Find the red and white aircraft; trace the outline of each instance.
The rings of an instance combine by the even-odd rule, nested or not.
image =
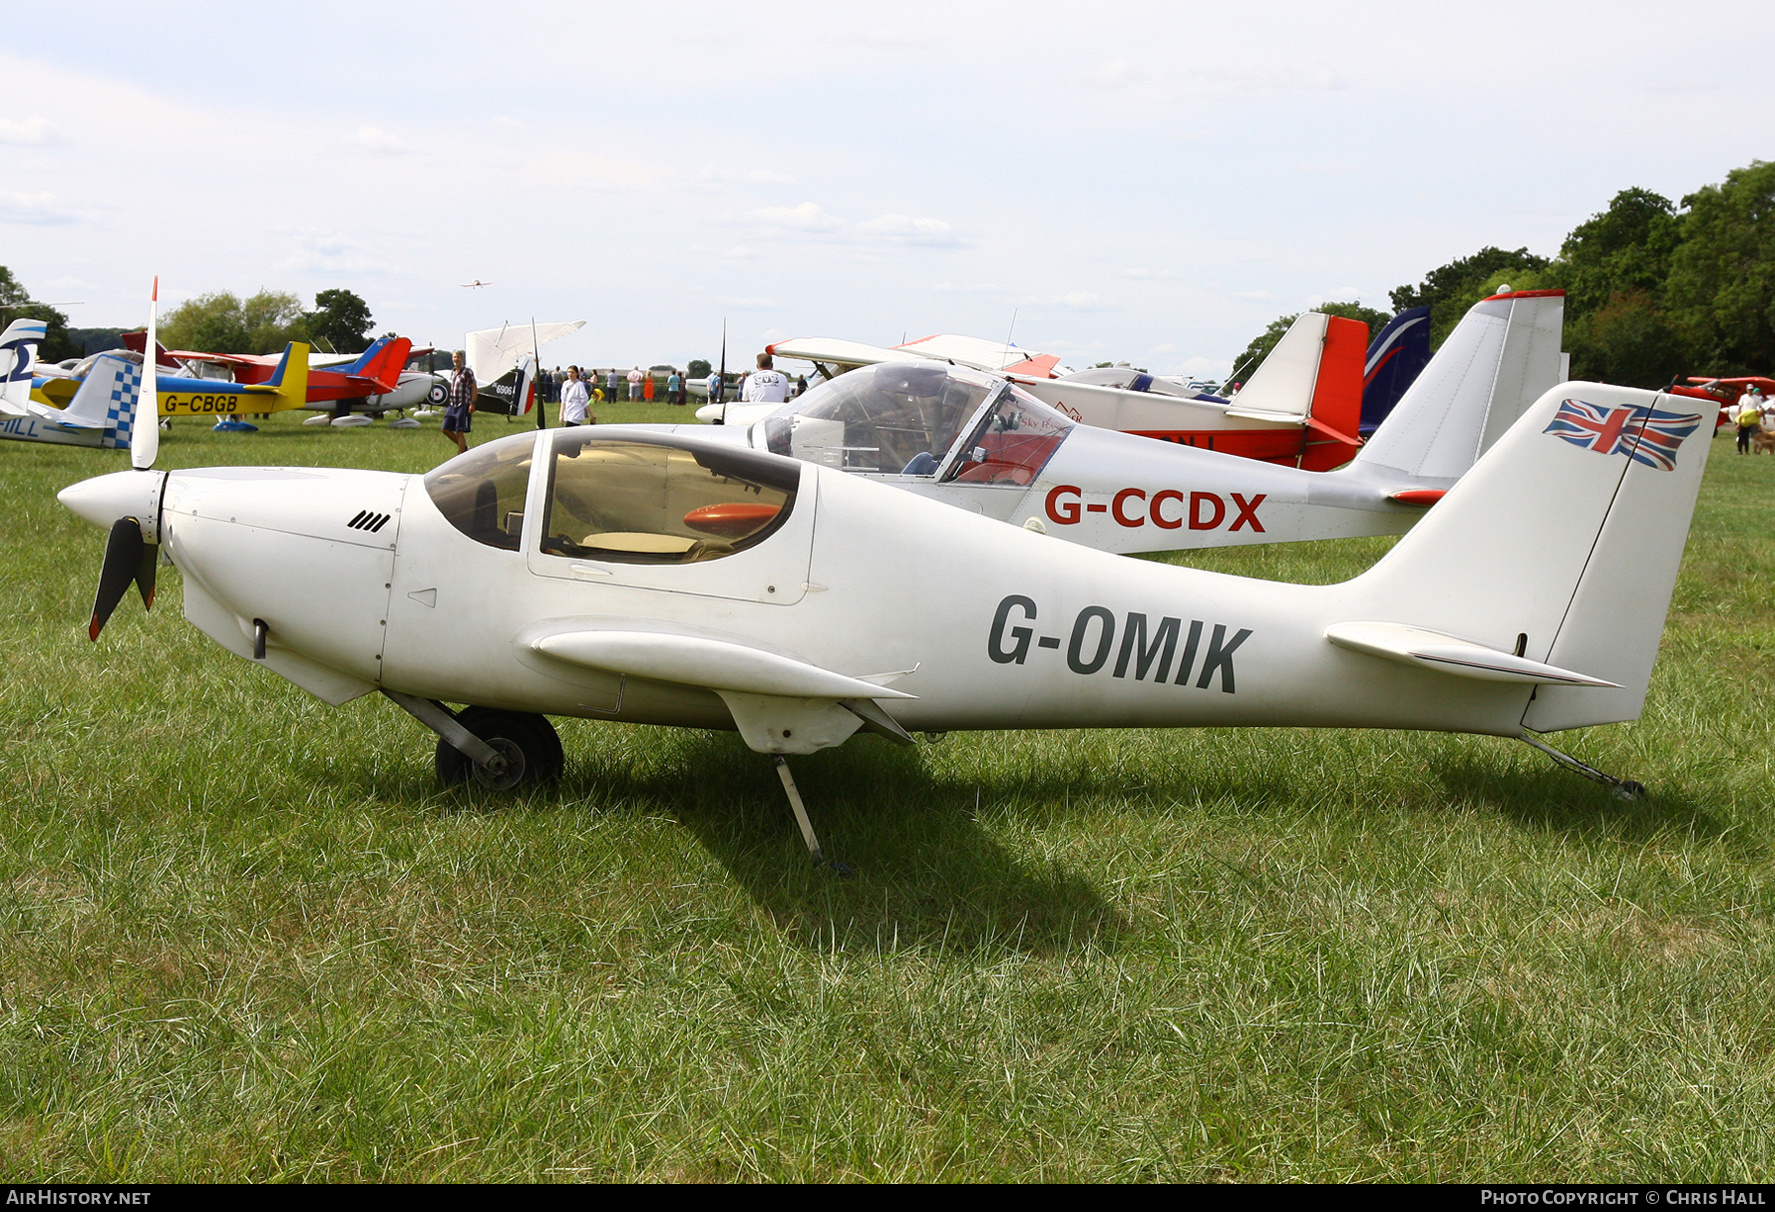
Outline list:
[[[1499,295],[1474,305],[1349,466],[1326,473],[1150,440],[1080,423],[1041,402],[1024,383],[931,359],[877,363],[839,376],[780,406],[750,426],[725,425],[711,430],[723,439],[859,475],[931,499],[1097,549],[1125,553],[1404,533],[1456,482],[1528,406],[1559,381],[1564,296],[1556,291]],[[673,426],[672,433],[712,432],[701,426]]]

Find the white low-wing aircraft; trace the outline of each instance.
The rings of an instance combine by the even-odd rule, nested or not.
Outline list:
[[[1105,551],[1129,553],[1403,533],[1558,379],[1564,298],[1554,292],[1498,296],[1475,304],[1348,467],[1315,472],[1075,423],[1003,378],[930,360],[864,366],[822,384],[748,427],[661,426],[670,433],[703,434],[839,469],[939,501]]]
[[[1642,390],[1570,382],[1543,396],[1413,531],[1365,574],[1336,586],[1291,586],[1121,558],[1012,527],[828,468],[691,435],[608,427],[530,431],[485,444],[423,476],[356,470],[234,467],[153,472],[157,430],[139,427],[130,470],[83,481],[59,494],[65,506],[109,532],[90,631],[93,638],[134,580],[148,598],[158,550],[183,572],[185,617],[218,643],[335,705],[378,690],[439,734],[439,774],[506,788],[558,772],[563,756],[549,714],[735,730],[754,751],[773,756],[810,851],[821,854],[784,759],[838,745],[863,728],[906,742],[916,730],[1213,725],[1420,728],[1515,737],[1546,749],[1534,735],[1639,716],[1709,446],[1690,401]],[[1631,793],[1638,789],[1556,753],[1565,764]]]

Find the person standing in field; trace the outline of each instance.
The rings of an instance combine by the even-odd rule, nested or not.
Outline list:
[[[644,376],[642,392],[643,399],[650,404],[655,398],[655,373],[651,368]]]
[[[587,423],[587,406],[589,402],[589,394],[586,383],[581,379],[579,368],[575,365],[568,368],[566,379],[561,388],[560,417],[563,426],[576,426]]]
[[[634,367],[627,376],[628,388],[628,401],[633,402],[639,400],[641,393],[641,383],[643,377],[638,367]]]
[[[772,356],[768,353],[759,353],[756,359],[757,369],[747,377],[741,387],[740,402],[784,402],[788,397],[788,379],[783,374],[774,370]]]
[[[471,429],[471,419],[476,407],[477,384],[473,372],[465,365],[465,352],[457,349],[452,356],[452,371],[449,384],[448,400],[442,423],[442,433],[457,447],[459,454],[467,451],[467,435]]]
[[[709,403],[717,404],[722,403],[724,394],[724,382],[719,370],[711,370],[706,382]]]
[[[619,375],[613,366],[608,371],[606,377],[606,387],[607,399],[615,403],[619,398]]]
[[[1740,398],[1736,419],[1737,427],[1737,453],[1748,454],[1750,450],[1750,439],[1760,428],[1761,412],[1761,395],[1753,384]]]

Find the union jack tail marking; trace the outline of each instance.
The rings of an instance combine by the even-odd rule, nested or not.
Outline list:
[[[1633,461],[1665,471],[1674,470],[1676,453],[1682,442],[1701,425],[1700,415],[1671,412],[1643,406],[1604,407],[1566,398],[1544,432],[1591,451],[1605,455],[1624,454]]]

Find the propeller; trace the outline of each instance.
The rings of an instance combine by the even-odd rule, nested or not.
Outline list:
[[[142,394],[142,403],[138,404],[136,421],[131,438],[130,454],[132,467],[138,470],[151,470],[158,454],[159,413],[157,379],[157,313],[158,275],[153,280],[150,315],[145,336]]]
[[[89,639],[95,641],[133,581],[147,609],[152,607],[159,545],[146,539],[140,516],[120,516],[110,527],[89,626]],[[154,277],[150,313],[145,338],[142,393],[130,446],[131,465],[135,470],[151,472],[158,453],[157,316],[158,276]],[[151,479],[141,482],[152,485],[148,492],[150,531],[157,539],[161,475],[159,483]],[[68,493],[76,492],[85,485],[69,488]],[[116,473],[133,480],[131,473]],[[131,491],[124,498],[138,495]]]
[[[139,519],[132,517],[117,519],[110,530],[89,626],[89,639],[96,641],[104,625],[127,592],[132,582],[137,586],[146,608],[151,608],[155,592],[155,573],[158,545],[148,543],[143,539]]]

